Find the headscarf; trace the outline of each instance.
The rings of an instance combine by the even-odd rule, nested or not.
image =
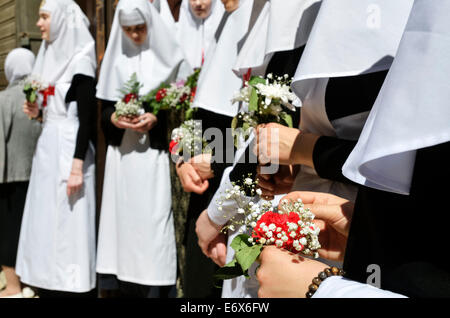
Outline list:
[[[450,0],[436,1],[416,0],[413,8],[396,57],[381,91],[368,119],[358,143],[343,168],[344,175],[355,182],[374,188],[401,194],[409,194],[417,150],[450,141],[450,21],[447,15],[450,9]]]
[[[48,12],[51,16],[50,31],[50,41],[43,41],[40,48],[33,71],[33,75],[39,75],[46,82],[53,85],[60,83],[70,83],[76,74],[81,74],[95,78],[96,63],[95,42],[89,30],[89,20],[76,3],[72,0],[44,0],[41,5],[40,11]]]
[[[35,55],[29,50],[22,48],[16,48],[11,51],[7,56],[5,60],[5,67],[4,65],[6,79],[10,84],[15,82],[31,74],[35,61]]]
[[[117,7],[108,44],[102,64],[97,90],[97,97],[104,100],[116,101],[120,99],[120,91],[133,73],[137,73],[137,77],[143,86],[140,93],[145,94],[163,82],[175,80],[180,64],[185,59],[172,33],[150,1],[146,0],[120,0]],[[119,17],[124,16],[135,15],[137,12],[147,24],[148,37],[144,44],[137,46],[125,34],[120,24]]]
[[[309,92],[310,86],[309,79],[353,76],[387,70],[391,65],[397,49],[413,4],[413,0],[327,0],[323,0],[316,20],[313,27],[293,81],[293,90],[302,101]]]
[[[179,43],[183,50],[187,60],[192,68],[197,68],[202,66],[202,61],[207,55],[215,40],[215,34],[223,16],[225,11],[223,5],[217,0],[211,0],[211,11],[208,17],[204,19],[200,19],[195,16],[190,5],[189,0],[183,0],[180,10],[180,16],[177,28],[178,30],[177,38]]]
[[[218,41],[208,58],[199,77],[197,94],[192,106],[223,115],[233,117],[237,114],[238,109],[238,105],[232,105],[231,101],[234,95],[242,86],[242,78],[236,75],[232,70],[239,52],[239,43],[247,34],[253,7],[254,0],[240,0],[239,8],[230,14],[224,26]]]
[[[244,45],[240,53],[234,69],[237,74],[244,75],[250,67],[253,75],[263,75],[268,64],[274,53],[284,51],[290,51],[305,45],[320,7],[321,0],[269,0],[267,8],[262,12]]]

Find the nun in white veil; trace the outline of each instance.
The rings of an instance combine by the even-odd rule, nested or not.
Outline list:
[[[322,4],[291,87],[302,105],[299,130],[286,128],[276,125],[269,125],[265,128],[279,128],[279,137],[283,142],[271,144],[263,134],[259,140],[259,149],[268,149],[279,146],[279,155],[265,153],[258,154],[263,164],[269,161],[301,166],[292,190],[316,191],[336,194],[354,202],[356,195],[356,187],[343,176],[340,168],[357,141],[369,113],[395,55],[412,6],[413,0],[391,1],[387,0],[367,1],[352,0],[334,1],[324,0]],[[270,195],[277,192],[274,185],[266,187],[264,194]],[[344,142],[347,147],[341,153],[333,155],[333,148],[340,148]]]
[[[301,0],[288,2],[281,0],[271,0],[266,2],[251,31],[248,35],[237,58],[233,71],[240,76],[263,76],[267,73],[272,73],[281,76],[288,72],[293,76],[302,53],[302,48],[305,44],[320,6],[320,0]],[[235,159],[232,167],[227,168],[223,174],[221,184],[210,203],[207,210],[202,213],[197,224],[197,233],[201,241],[201,246],[205,253],[217,261],[220,257],[214,256],[213,247],[207,253],[206,251],[211,239],[218,234],[218,230],[227,223],[229,219],[237,214],[237,207],[231,202],[218,199],[224,195],[226,189],[231,187],[231,182],[239,181],[243,176],[256,171],[256,157],[252,163],[247,161],[248,154],[245,154],[245,162],[240,161],[253,139],[252,135],[244,145],[236,151]],[[222,297],[226,298],[257,297],[257,282],[253,279],[248,279],[240,277],[235,279],[225,281],[223,286]],[[231,261],[234,256],[230,244],[235,236],[239,234],[239,228],[229,233],[226,257],[227,262]],[[218,210],[217,201],[223,201],[222,211]]]
[[[442,246],[448,244],[448,230],[449,216],[446,201],[441,199],[448,196],[448,189],[450,149],[450,127],[449,88],[450,61],[448,53],[450,49],[450,24],[446,14],[450,8],[450,1],[431,2],[424,0],[415,0],[397,55],[356,146],[342,169],[347,177],[361,185],[352,218],[350,213],[347,221],[351,223],[348,239],[340,248],[346,249],[344,269],[347,277],[329,277],[322,283],[313,297],[402,297],[448,297],[450,293],[450,275]],[[301,298],[315,273],[310,260],[296,269],[303,277],[289,285],[285,290],[296,291]],[[270,277],[275,280],[262,291],[268,297],[284,297],[283,293],[273,293],[276,288],[287,282],[278,275]],[[427,240],[418,239],[417,227],[426,228],[431,220],[433,231]],[[277,272],[262,263],[260,280],[263,284],[267,282],[263,277]],[[340,212],[330,205],[327,214],[327,220],[339,218]],[[262,256],[269,262],[279,255],[274,251],[267,252]],[[285,257],[277,265],[287,264],[292,259]],[[285,277],[292,277],[293,272],[286,267]],[[303,198],[312,195],[299,192],[296,196]],[[365,283],[370,283],[396,294],[370,286]],[[379,274],[377,279],[373,279],[375,271]],[[332,222],[327,222],[327,226],[333,227]]]
[[[32,172],[25,206],[17,258],[17,272],[22,282],[42,289],[41,298],[48,291],[55,291],[73,293],[85,293],[94,289],[96,284],[95,262],[95,172],[93,140],[96,107],[94,82],[96,67],[95,42],[89,31],[89,21],[74,0],[46,0],[41,5],[38,25],[43,33],[43,41],[32,73],[51,86],[43,93],[48,105],[40,99],[43,126],[43,130],[37,145],[33,160]],[[37,104],[25,103],[24,110],[31,117],[40,117]]]
[[[123,292],[136,296],[148,297],[169,295],[168,289],[173,293],[177,277],[177,268],[174,226],[171,204],[171,190],[168,149],[163,112],[157,117],[149,113],[143,115],[132,122],[116,118],[114,104],[121,98],[119,91],[134,72],[143,85],[139,94],[145,94],[159,86],[161,82],[170,82],[176,79],[179,68],[184,59],[183,55],[173,35],[149,0],[121,0],[118,4],[107,49],[102,65],[96,96],[103,101],[103,127],[108,144],[100,222],[97,265],[97,273],[115,275],[123,286],[143,286],[143,288],[132,288],[127,291],[122,287]]]
[[[220,179],[226,166],[225,157],[233,154],[235,147],[227,148],[224,137],[231,126],[232,117],[237,114],[237,107],[232,105],[231,100],[235,91],[242,87],[242,78],[233,73],[232,68],[236,60],[239,50],[239,43],[249,31],[250,21],[256,0],[242,0],[238,1],[223,1],[226,9],[231,11],[226,13],[217,33],[218,40],[214,42],[208,53],[199,79],[197,92],[193,105],[198,109],[194,116],[196,120],[202,120],[203,133],[211,127],[216,135],[208,137],[209,141],[219,138],[224,143],[219,143],[215,150],[216,157],[221,159],[212,164],[209,156],[197,156],[204,160],[196,161],[205,167],[205,174],[198,173],[192,161],[177,164],[177,172],[185,191],[191,193],[190,203],[188,211],[186,233],[186,256],[187,260],[183,277],[184,283],[184,292],[187,297],[201,298],[208,297],[220,297],[220,291],[214,285],[213,276],[217,268],[213,262],[203,255],[197,243],[198,239],[195,233],[195,223],[199,215],[206,207],[220,183]]]
[[[180,10],[180,15],[178,23],[177,39],[185,54],[187,60],[192,68],[196,69],[203,66],[206,57],[216,39],[215,34],[225,12],[223,5],[217,0],[183,0]]]

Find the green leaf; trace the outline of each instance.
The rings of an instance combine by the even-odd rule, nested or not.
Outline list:
[[[233,249],[237,252],[247,247],[251,247],[253,245],[247,240],[251,237],[250,236],[245,234],[242,234],[235,237],[230,245]]]
[[[257,84],[266,84],[266,80],[264,78],[257,76],[253,76],[250,80],[248,84],[250,85],[248,86],[253,86]]]
[[[285,112],[281,112],[279,115],[284,122],[285,122],[285,126],[290,127],[288,128],[293,128],[293,121],[292,116],[288,114]]]
[[[259,99],[258,97],[257,90],[254,88],[252,88],[249,104],[249,111],[252,112],[257,112],[258,110],[258,103]]]
[[[248,270],[258,258],[261,253],[262,245],[254,245],[254,246],[242,248],[241,250],[236,252],[236,259],[239,264],[241,267],[243,272],[247,272]]]
[[[231,126],[231,127],[234,131],[237,127],[238,123],[238,116],[235,116],[232,121]]]
[[[29,96],[29,102],[31,103],[35,103],[37,99],[37,95],[35,91],[32,91]]]
[[[185,114],[185,119],[186,121],[189,120],[193,119],[194,114],[196,110],[197,109],[191,108],[187,109],[187,110]]]
[[[248,130],[253,127],[248,123],[244,123],[242,129],[243,127],[243,131],[246,136],[250,134],[249,133]]]

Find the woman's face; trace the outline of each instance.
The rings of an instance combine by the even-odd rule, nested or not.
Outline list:
[[[51,18],[50,13],[42,11],[39,14],[39,19],[37,23],[37,27],[39,27],[41,34],[42,39],[46,41],[50,41],[50,26]]]
[[[232,12],[236,10],[239,6],[239,0],[221,0],[224,6],[226,11],[228,12]]]
[[[212,0],[189,0],[192,11],[196,17],[201,19],[205,19],[210,15],[211,9],[211,4]]]
[[[134,44],[139,45],[137,46],[144,44],[147,38],[147,25],[145,24],[139,24],[141,25],[129,26],[123,26],[122,28],[125,34],[132,40]]]

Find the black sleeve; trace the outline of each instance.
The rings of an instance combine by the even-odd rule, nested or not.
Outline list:
[[[342,168],[353,149],[356,145],[357,141],[353,141],[345,140],[333,137],[321,136],[316,143],[313,152],[313,160],[315,169],[321,179],[322,178],[345,183],[353,183],[342,174]]]
[[[234,167],[230,174],[230,181],[237,183],[245,178],[249,177],[255,180],[257,173],[257,165],[258,167],[257,158],[252,151],[254,143],[253,141],[246,149],[245,151],[239,159],[237,163]]]
[[[112,124],[111,119],[112,114],[115,112],[115,102],[113,101],[101,100],[101,106],[102,110],[101,119],[101,125],[104,136],[106,141],[108,145],[116,146],[120,146],[123,136],[124,130],[118,128]]]
[[[231,123],[232,119],[231,117],[222,115],[202,109],[198,109],[194,115],[196,120],[202,120],[202,129],[203,133],[210,128],[214,128],[220,130],[222,147],[218,147],[214,148],[214,156],[218,162],[211,162],[211,168],[214,173],[214,178],[218,186],[225,169],[233,164],[233,162],[227,162],[227,154],[230,158],[232,156],[228,155],[235,152],[235,148],[233,142],[226,142],[233,140],[231,129]],[[215,141],[212,139],[206,141],[209,143]]]
[[[78,74],[73,77],[72,84],[66,96],[66,103],[76,101],[78,110],[79,126],[76,142],[76,147],[74,155],[74,158],[84,160],[85,158],[90,141],[95,143],[96,121],[96,113],[95,82],[94,78]]]
[[[168,135],[168,116],[167,111],[160,111],[157,116],[158,121],[156,125],[149,131],[150,137],[150,148],[164,151],[168,151],[169,146],[168,141],[169,136]]]

